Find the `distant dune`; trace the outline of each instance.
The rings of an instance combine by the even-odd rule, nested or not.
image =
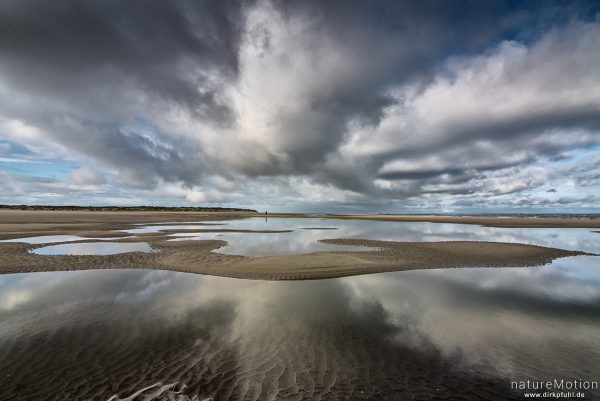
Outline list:
[[[258,212],[252,209],[238,208],[206,207],[177,207],[155,206],[86,206],[64,205],[0,205],[0,209],[17,210],[46,211],[136,211],[151,212],[155,211],[170,212],[249,212]]]

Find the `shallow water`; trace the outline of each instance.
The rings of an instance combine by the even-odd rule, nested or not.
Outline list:
[[[346,251],[359,252],[376,250],[376,248],[363,246],[358,246],[331,244],[326,244],[318,242],[319,239],[330,238],[319,231],[326,231],[320,230],[310,233],[302,233],[302,229],[297,231],[277,233],[220,233],[177,233],[168,235],[177,238],[169,239],[169,241],[202,240],[224,240],[228,242],[227,246],[218,249],[213,252],[236,255],[257,256],[283,255],[294,254],[305,254],[322,251]]]
[[[182,230],[203,229],[211,229],[212,226],[220,226],[225,224],[223,223],[199,223],[191,225],[181,224],[161,224],[157,224],[143,225],[143,227],[135,228],[131,229],[119,230],[130,234],[141,234],[156,233],[163,230],[169,230],[178,229]]]
[[[510,389],[510,380],[597,379],[600,372],[600,257],[575,257],[561,259],[547,267],[520,269],[456,269],[387,273],[318,281],[276,282],[242,280],[163,271],[113,270],[0,275],[0,399],[41,400],[123,400],[138,392],[131,400],[202,399],[229,400],[254,399],[356,399],[399,400],[444,394],[452,399],[518,399],[523,393]]]
[[[319,239],[347,238],[401,241],[457,241],[461,240],[521,243],[596,253],[600,251],[600,235],[591,229],[579,228],[506,228],[486,227],[473,225],[412,222],[393,222],[366,220],[349,220],[318,218],[249,218],[222,222],[228,230],[270,230],[274,231],[293,230],[286,233],[256,233],[200,232],[176,233],[171,236],[202,240],[219,239],[227,241],[228,245],[215,251],[220,253],[256,256],[308,253],[319,251],[335,250],[333,245],[318,243]],[[168,230],[187,229],[211,230],[211,227],[201,227],[169,225]],[[157,226],[149,226],[145,229],[158,231]]]
[[[129,243],[105,242],[87,242],[83,243],[73,243],[54,245],[38,248],[31,250],[31,253],[42,255],[108,255],[131,252],[152,252],[152,248],[145,242]]]
[[[14,239],[4,240],[0,241],[0,243],[4,242],[11,243],[19,243],[36,244],[51,243],[68,242],[88,240],[113,240],[126,238],[128,237],[115,237],[93,238],[89,238],[71,235],[46,235],[44,236],[40,236],[20,238]]]

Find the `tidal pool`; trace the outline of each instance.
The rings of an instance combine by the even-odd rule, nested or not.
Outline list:
[[[113,240],[126,238],[128,237],[116,237],[94,238],[89,238],[71,235],[47,235],[43,236],[39,236],[20,238],[5,240],[0,241],[0,243],[4,242],[9,243],[18,243],[37,244],[50,243],[69,242],[89,240]]]
[[[198,229],[209,229],[213,226],[220,226],[225,224],[223,223],[200,223],[200,222],[192,225],[180,224],[156,224],[144,225],[141,227],[131,229],[119,230],[130,234],[138,234],[157,233],[164,230],[172,230],[181,229],[185,230]]]
[[[329,237],[317,232],[302,234],[301,230],[297,231],[274,233],[221,232],[215,233],[177,233],[168,235],[175,238],[169,239],[169,241],[204,240],[223,240],[227,241],[228,245],[213,251],[218,253],[251,256],[263,256],[297,254],[305,254],[322,251],[347,251],[358,252],[373,251],[377,249],[372,247],[330,244],[325,244],[317,241]]]
[[[399,241],[483,241],[521,243],[596,253],[600,251],[600,235],[591,229],[581,228],[507,228],[485,227],[476,225],[410,222],[392,222],[368,220],[349,220],[318,218],[249,218],[240,220],[232,220],[224,222],[211,222],[215,224],[227,224],[227,230],[263,230],[278,231],[291,230],[290,232],[276,233],[196,232],[184,232],[169,234],[175,240],[189,239],[198,240],[220,239],[228,242],[228,245],[215,251],[219,253],[256,256],[304,253],[332,250],[348,250],[320,243],[319,239],[348,238]],[[211,227],[175,226],[165,226],[172,230],[183,229],[190,230],[199,229],[211,231]],[[146,229],[155,229],[155,225]]]
[[[513,380],[598,380],[600,369],[600,257],[578,257],[559,259],[549,266],[536,268],[458,269],[398,272],[316,281],[280,282],[242,280],[163,271],[141,270],[107,270],[0,275],[0,400],[203,400],[354,399],[395,400],[436,398],[481,400],[521,399],[524,393],[510,388]],[[597,391],[586,391],[587,400],[600,396]]]
[[[128,243],[106,242],[87,242],[83,243],[73,243],[54,245],[38,248],[31,250],[31,253],[42,255],[108,255],[131,252],[153,252],[152,248],[145,242]]]

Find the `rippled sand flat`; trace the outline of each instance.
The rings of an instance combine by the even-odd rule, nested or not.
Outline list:
[[[452,400],[494,400],[520,397],[508,391],[507,371],[497,370],[512,357],[512,374],[527,377],[538,372],[548,373],[578,369],[580,374],[592,374],[600,348],[578,334],[575,339],[588,347],[585,351],[568,344],[553,346],[554,352],[545,354],[544,336],[528,351],[526,339],[517,329],[510,341],[503,341],[501,333],[492,337],[475,324],[471,329],[472,338],[452,352],[448,339],[460,340],[462,335],[453,334],[455,324],[464,325],[470,318],[458,314],[452,319],[441,318],[434,327],[423,317],[435,312],[435,303],[416,301],[410,289],[421,287],[421,296],[430,296],[441,291],[421,286],[426,282],[437,282],[437,278],[391,276],[387,279],[253,284],[242,280],[186,278],[183,274],[116,271],[64,273],[47,285],[48,279],[40,279],[35,297],[3,312],[0,336],[0,400],[179,400],[212,398],[216,400],[401,400],[451,396]],[[492,346],[505,343],[506,360],[493,353],[468,348],[482,341]],[[499,330],[502,326],[477,312],[472,306],[466,309]],[[572,327],[594,328],[589,317]],[[487,301],[494,305],[503,305],[503,301],[495,297]],[[399,295],[386,294],[393,282]],[[411,310],[396,309],[406,302],[412,305]],[[548,343],[552,343],[555,328],[548,331]],[[525,320],[542,328],[532,316]],[[368,296],[374,285],[379,296]],[[51,314],[46,313],[46,307],[58,308]],[[516,310],[504,305],[507,314]],[[466,291],[457,287],[455,296]],[[64,294],[65,287],[76,293]]]

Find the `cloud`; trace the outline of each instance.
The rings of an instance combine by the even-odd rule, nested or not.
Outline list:
[[[398,89],[396,97],[405,101],[390,108],[379,126],[372,130],[356,130],[346,145],[346,154],[378,158],[381,164],[377,177],[386,180],[420,180],[420,188],[425,191],[438,181],[436,190],[443,191],[444,186],[451,192],[457,181],[467,182],[471,192],[476,192],[479,185],[488,188],[490,193],[512,191],[520,188],[503,188],[494,172],[509,168],[510,176],[520,175],[523,188],[540,183],[528,173],[544,168],[536,165],[541,159],[555,157],[569,149],[584,148],[600,143],[598,131],[600,121],[598,84],[600,80],[600,62],[600,23],[575,23],[560,31],[551,31],[529,47],[515,42],[504,42],[481,56],[449,61],[427,87],[416,90],[410,86]]]
[[[89,167],[81,167],[70,172],[70,177],[73,183],[77,185],[87,186],[89,185],[94,186],[104,184],[106,181],[105,177],[98,171],[96,169]]]
[[[16,124],[33,127],[47,143],[57,142],[68,149],[95,159],[122,172],[124,182],[150,188],[160,180],[193,182],[198,179],[201,163],[198,157],[188,157],[199,151],[199,143],[174,137],[169,132],[157,132],[154,137],[147,135],[147,127],[139,123],[139,116],[160,116],[161,112],[186,113],[211,125],[226,125],[232,120],[232,112],[223,98],[222,84],[237,74],[237,40],[242,5],[235,2],[181,2],[168,4],[161,2],[132,2],[124,5],[119,2],[71,2],[39,5],[29,1],[19,2],[7,1],[0,6],[0,97],[4,101],[0,115]]]
[[[507,28],[501,23],[493,22],[485,12],[480,15],[481,21],[489,20],[488,26],[468,20],[463,31],[448,35],[453,30],[450,10],[442,6],[435,15],[411,4],[388,8],[380,5],[371,9],[355,3],[335,3],[323,6],[293,4],[287,7],[280,7],[264,0],[248,11],[240,48],[240,75],[232,97],[238,111],[238,125],[235,133],[226,137],[225,146],[229,146],[232,139],[245,145],[231,151],[224,159],[228,165],[248,175],[313,174],[318,170],[327,172],[327,178],[342,186],[365,187],[343,179],[328,161],[336,156],[353,128],[367,133],[380,124],[386,110],[399,102],[389,91],[395,85],[417,79],[428,80],[432,67],[447,56],[446,48],[460,43],[464,52],[477,48],[482,36],[492,38]],[[377,23],[387,11],[391,26]],[[399,28],[393,25],[407,24]],[[340,12],[345,18],[340,21]]]
[[[4,57],[1,70],[21,86],[37,91],[44,90],[52,97],[56,95],[69,99],[93,96],[78,107],[84,111],[87,105],[95,105],[105,97],[121,94],[123,85],[189,108],[203,116],[220,117],[225,113],[216,93],[220,75],[235,75],[237,31],[241,4],[229,1],[219,2],[177,2],[173,3],[132,1],[126,4],[116,1],[101,2],[95,1],[83,3],[70,1],[61,4],[49,3],[40,5],[32,1],[3,1],[1,16],[2,21],[0,49]],[[122,105],[112,105],[113,113]],[[103,109],[111,109],[110,104],[103,104]],[[38,64],[41,58],[45,59],[43,65]],[[92,83],[103,84],[96,88]]]
[[[73,182],[111,185],[104,196],[164,200],[161,189],[174,201],[194,203],[243,199],[249,203],[283,202],[292,192],[297,198],[286,203],[355,205],[412,203],[417,198],[430,205],[461,203],[464,195],[487,199],[549,185],[554,178],[543,171],[550,162],[576,163],[572,151],[591,149],[600,143],[600,27],[594,2],[573,4],[551,3],[524,6],[501,2],[490,5],[466,0],[460,8],[443,2],[283,2],[271,1],[141,2],[102,1],[49,3],[9,0],[0,4],[0,143],[13,143],[30,152],[27,157],[6,146],[0,147],[0,161],[72,158],[76,167],[93,163],[112,178],[105,181],[85,169],[64,175]],[[576,172],[579,185],[597,183],[598,175]]]

